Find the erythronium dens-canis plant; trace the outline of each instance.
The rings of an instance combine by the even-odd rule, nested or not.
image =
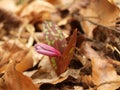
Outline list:
[[[57,74],[58,75],[59,75],[64,72],[65,72],[68,66],[69,65],[74,53],[75,46],[76,46],[77,30],[74,30],[73,34],[72,34],[68,43],[68,45],[66,39],[59,27],[54,23],[51,21],[45,21],[43,24],[44,35],[46,43],[47,44],[40,43],[35,45],[35,48],[38,53],[46,55],[50,57],[50,59],[52,66],[56,72]]]

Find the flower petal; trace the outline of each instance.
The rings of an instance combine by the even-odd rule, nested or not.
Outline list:
[[[49,56],[61,56],[61,53],[56,49],[51,46],[50,46],[46,44],[40,43],[35,45],[35,49],[39,54],[43,54]]]

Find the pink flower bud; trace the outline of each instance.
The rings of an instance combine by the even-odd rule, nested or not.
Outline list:
[[[61,56],[61,53],[56,49],[51,46],[50,46],[46,44],[40,43],[35,45],[35,49],[39,54],[43,54],[49,56]]]

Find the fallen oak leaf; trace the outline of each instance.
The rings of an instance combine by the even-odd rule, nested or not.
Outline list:
[[[87,8],[83,8],[80,10],[80,14],[84,17],[82,18],[87,17],[88,17],[88,20],[93,21],[91,22],[97,23],[104,26],[108,27],[112,26],[113,28],[115,25],[116,18],[120,17],[119,16],[119,8],[112,4],[107,1],[109,0],[91,0],[91,2]],[[91,38],[93,37],[92,32],[95,27],[99,25],[96,25],[90,22],[86,21],[82,21],[81,24],[82,27],[86,35]],[[94,18],[89,18],[89,17],[93,17]]]
[[[56,7],[51,4],[48,2],[44,0],[33,0],[30,4],[26,5],[26,7],[23,6],[24,9],[20,12],[20,17],[21,15],[22,19],[23,17],[26,22],[30,22],[31,20],[35,21],[32,19],[36,19],[37,16],[37,19],[43,18],[46,19],[43,17],[49,18],[49,13],[53,13],[57,11]],[[48,14],[48,17],[46,17],[46,14]],[[39,17],[41,18],[38,18]]]
[[[19,63],[17,63],[16,68],[17,70],[22,72],[23,71],[27,70],[33,66],[33,61],[34,63],[33,56],[32,54],[34,54],[30,51],[33,49],[30,49],[24,46],[26,45],[22,44],[18,39],[18,41],[10,40],[8,41],[7,41],[1,45],[0,50],[1,54],[0,52],[0,57],[2,58],[0,62],[0,72],[4,71],[6,69],[7,65],[11,59],[14,60],[19,61]]]
[[[1,80],[0,78],[0,87],[1,85],[0,90],[38,90],[36,86],[32,83],[32,80],[28,77],[24,75],[20,72],[15,69],[16,63],[16,61],[11,61],[8,66],[7,70],[6,70],[4,75],[3,76]]]
[[[120,8],[120,4],[119,0],[108,0],[110,3],[118,7],[119,8]]]
[[[43,11],[56,12],[56,8],[51,4],[45,1],[41,0],[39,1],[34,1],[32,2],[24,8],[24,9],[21,13],[22,18],[23,17],[28,16],[32,13],[38,14],[39,12]],[[26,11],[27,11],[27,12],[26,13]]]
[[[113,90],[117,89],[120,85],[120,76],[118,75],[117,74],[115,69],[111,63],[106,58],[101,56],[96,53],[98,52],[96,52],[91,48],[90,43],[86,43],[88,42],[84,43],[83,48],[84,46],[84,52],[85,56],[89,58],[91,60],[92,66],[92,77],[91,77],[94,84],[97,85],[98,85],[98,86],[97,90],[105,90],[103,89],[108,90]],[[107,83],[108,82],[110,83]]]
[[[38,66],[39,67],[41,67],[36,70],[35,71],[31,76],[32,79],[35,84],[41,85],[43,83],[50,83],[58,79],[57,75],[56,75],[55,71],[52,66],[50,60],[48,56],[44,56],[40,62]],[[41,55],[43,54],[39,54],[37,55]],[[29,76],[26,74],[25,74],[25,75]],[[28,74],[30,75],[29,72]]]
[[[29,69],[33,67],[34,59],[33,61],[33,57],[32,54],[33,56],[31,49],[28,51],[27,50],[27,54],[26,52],[23,57],[21,58],[23,59],[20,59],[19,63],[16,64],[16,70],[19,71],[23,72],[24,71]],[[22,54],[22,52],[18,52],[17,55],[19,58],[20,56],[18,55]],[[16,60],[18,59],[13,59]],[[25,52],[24,50],[23,52]],[[16,56],[16,58],[17,58],[17,57]]]
[[[26,50],[25,49],[24,45],[20,42],[15,40],[7,40],[9,41],[5,41],[2,45],[1,43],[0,52],[1,52],[0,55],[1,60],[0,61],[0,67],[1,67],[8,63],[10,58],[16,53],[22,50]]]

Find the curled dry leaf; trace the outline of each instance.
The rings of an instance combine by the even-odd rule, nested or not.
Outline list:
[[[21,71],[22,72],[27,70],[33,67],[42,59],[43,55],[40,55],[35,52],[33,48],[28,49],[30,50],[26,49],[28,50],[23,50],[16,53],[10,58],[13,60],[15,60],[19,62],[19,63],[16,64],[16,70]]]
[[[15,68],[16,62],[15,61],[11,61],[9,64],[7,69],[5,73],[1,79],[0,80],[0,87],[1,85],[0,90],[39,90],[37,88],[33,83],[31,79],[24,75],[20,72],[18,72]]]
[[[79,86],[74,86],[74,90],[84,90],[83,87]]]
[[[33,67],[33,62],[34,60],[33,59],[31,50],[29,50],[25,55],[24,53],[24,57],[19,61],[21,62],[16,65],[16,70],[20,71],[24,71],[29,69],[29,68]],[[20,51],[19,53],[21,53]],[[19,54],[18,53],[18,55],[19,55]],[[17,58],[17,57],[16,56],[16,58]],[[14,60],[15,60],[15,59],[14,58]]]
[[[108,0],[109,2],[120,8],[120,1],[118,0]]]
[[[7,41],[1,45],[1,49],[0,50],[1,54],[0,55],[1,59],[0,63],[0,67],[9,62],[10,57],[14,55],[12,54],[14,54],[19,51],[24,50],[24,46],[19,42],[18,41],[10,40],[11,41]],[[20,45],[21,45],[21,46],[20,47]]]
[[[47,1],[54,5],[58,8],[62,10],[68,9],[71,13],[75,11],[73,10],[77,10],[81,8],[81,7],[85,7],[89,4],[90,0],[68,0],[70,1],[66,0],[67,1],[63,0],[55,0],[57,1],[51,0],[45,0]]]
[[[50,63],[49,57],[48,56],[44,56],[41,60],[38,66],[39,68],[39,69],[35,71],[30,73],[30,72],[26,72],[25,75],[29,76],[29,74],[31,74],[31,78],[33,79],[33,82],[39,85],[43,84],[44,83],[53,83],[57,80],[59,79],[56,74],[53,68]]]
[[[2,49],[1,47],[0,53],[1,51],[0,57],[2,58],[0,62],[0,70],[1,72],[4,71],[8,63],[11,59],[14,60],[18,61],[19,62],[16,66],[16,69],[19,71],[24,71],[32,67],[33,67],[33,61],[34,63],[33,56],[33,52],[32,54],[31,49],[26,48],[21,42],[12,40],[7,42],[6,42],[1,45]]]
[[[51,3],[51,4],[56,6],[61,3],[61,0],[45,0],[50,3]]]
[[[49,2],[53,4],[58,8],[64,10],[62,9],[66,9],[71,6],[71,4],[75,1],[73,0],[68,0],[70,1],[66,0],[67,1],[63,0],[59,0],[53,1],[55,0],[46,0]]]
[[[28,74],[31,74],[31,76],[34,82],[35,83],[41,86],[43,83],[47,83],[54,84],[54,85],[62,82],[68,78],[68,76],[72,76],[77,79],[79,75],[79,70],[68,69],[65,73],[62,74],[58,77],[55,72],[53,68],[50,63],[49,57],[48,56],[44,56],[39,64],[40,69],[39,67],[39,69],[35,71],[30,73],[30,71],[27,75],[27,72],[24,74],[28,76]]]
[[[111,52],[113,56],[119,54],[119,38],[119,34],[116,34],[115,38],[111,37],[114,32],[111,31],[111,29],[108,31],[112,33],[103,32],[109,30],[103,29],[102,34],[97,34],[92,31],[101,31],[97,28],[94,28],[98,26],[102,27],[103,26],[108,27],[114,26],[116,22],[116,29],[119,29],[119,9],[117,5],[118,0],[0,0],[0,38],[0,42],[4,42],[0,46],[0,78],[0,90],[38,90],[35,85],[40,86],[39,88],[43,90],[43,86],[45,87],[50,86],[46,89],[50,88],[52,90],[69,90],[67,89],[82,90],[85,88],[91,90],[114,90],[120,88],[120,75],[117,71],[120,65],[120,62],[111,60],[111,58],[105,58],[104,56],[100,56],[97,52],[102,53],[98,50],[104,51],[102,47],[111,42],[118,48],[114,51],[115,55]],[[43,39],[45,39],[47,44],[55,48],[54,49],[46,45],[40,45],[39,49],[44,51],[49,57],[39,54],[31,47],[36,43],[40,42],[44,42]],[[68,43],[66,38],[63,33],[67,31],[71,36]],[[106,43],[102,46],[99,44],[102,36],[106,35],[107,38],[102,37]],[[24,27],[30,24],[34,27],[34,31],[30,26],[30,30]],[[93,42],[93,49],[87,41]],[[71,60],[75,60],[77,65],[72,64]],[[81,50],[82,46],[85,52],[83,53],[77,50]],[[82,33],[77,32],[74,28],[78,28]],[[74,55],[80,55],[79,59],[72,56]],[[20,3],[17,7],[14,3],[18,2]],[[76,46],[81,48],[76,48],[76,52],[74,52]],[[59,29],[57,25],[60,26],[62,30]],[[92,41],[89,37],[94,37]],[[23,40],[24,44],[18,40]],[[23,76],[23,71],[27,72]],[[74,17],[78,16],[79,20]],[[94,40],[99,43],[95,44]],[[42,21],[44,24],[42,29]],[[58,24],[53,23],[52,21],[56,22]],[[26,3],[21,3],[19,2],[28,2]],[[76,35],[83,35],[79,37]],[[50,85],[43,85],[46,83]],[[12,15],[9,11],[13,12]],[[32,81],[30,78],[27,77],[32,77]],[[1,8],[5,8],[5,10],[1,9]],[[87,18],[91,16],[93,18]],[[53,20],[45,22],[47,20]],[[91,20],[94,23],[90,23]],[[10,38],[15,40],[9,40]],[[9,41],[3,41],[7,39]],[[86,42],[83,44],[84,40]],[[117,46],[115,45],[117,41]],[[7,9],[8,11],[4,11]],[[107,46],[104,48],[108,48]],[[80,37],[85,36],[82,38]],[[33,81],[35,84],[34,86]],[[53,86],[52,88],[49,87]]]
[[[30,3],[30,4],[26,6],[20,14],[21,17],[25,17],[27,21],[30,21],[34,16],[41,17],[40,13],[41,14],[42,12],[42,15],[44,11],[46,16],[46,12],[52,13],[55,12],[56,12],[56,8],[51,4],[46,1],[42,0],[34,0],[34,1]],[[47,14],[48,14],[49,13],[47,13]],[[43,15],[42,16],[43,18]]]
[[[119,14],[119,8],[118,8],[114,5],[110,3],[106,0],[91,0],[91,1],[90,5],[86,8],[81,9],[80,14],[82,14],[83,18],[86,17],[93,17],[91,18],[86,18],[96,23],[103,24],[101,25],[108,26],[113,26],[115,25],[115,21]],[[94,25],[87,21],[82,21],[84,22],[81,22],[82,27],[84,31],[88,37],[92,37],[92,33],[93,29],[97,26],[95,25]]]
[[[90,0],[73,0],[73,1],[69,7],[68,9],[70,12],[71,13],[72,13],[77,10],[81,10],[82,8],[86,7],[90,4]]]
[[[113,90],[117,89],[120,85],[120,76],[118,75],[117,74],[115,70],[115,69],[112,64],[108,62],[108,61],[105,57],[101,57],[101,56],[97,54],[98,53],[94,51],[90,46],[90,44],[86,43],[84,45],[85,55],[91,60],[92,66],[92,80],[95,85],[100,85],[100,84],[114,81],[113,83],[105,84],[104,84],[97,88],[99,89],[96,90],[105,90],[103,89],[108,90]],[[114,82],[116,81],[117,83]]]
[[[56,8],[51,4],[43,0],[36,0],[32,2],[25,8],[24,9],[21,13],[21,16],[28,16],[33,13],[37,14],[41,12],[41,11],[45,11],[54,12],[56,11]],[[26,11],[27,11],[27,12],[26,13]]]

